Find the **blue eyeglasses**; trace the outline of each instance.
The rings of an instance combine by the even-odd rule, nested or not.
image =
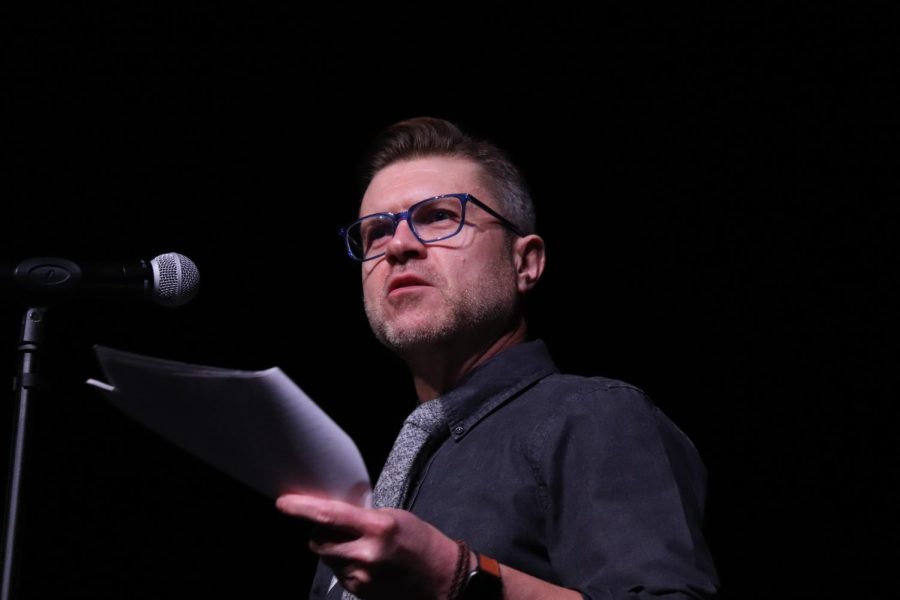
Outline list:
[[[423,200],[411,206],[405,211],[397,213],[375,213],[361,218],[339,232],[345,242],[348,255],[358,261],[368,261],[384,255],[387,247],[401,221],[406,220],[411,231],[420,242],[427,244],[446,239],[458,234],[464,225],[466,206],[470,201],[497,219],[506,227],[520,237],[524,235],[516,225],[470,194],[459,193],[437,196]]]

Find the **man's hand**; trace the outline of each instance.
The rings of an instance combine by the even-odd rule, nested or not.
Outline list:
[[[280,496],[275,505],[286,514],[306,520],[313,525],[309,546],[333,571],[346,590],[362,597],[371,599],[390,598],[447,598],[450,589],[458,556],[458,545],[438,530],[409,512],[396,509],[365,509],[347,503],[304,495],[291,495]]]

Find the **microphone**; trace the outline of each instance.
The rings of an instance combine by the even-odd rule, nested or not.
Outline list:
[[[76,263],[67,259],[55,257],[36,257],[21,261],[11,269],[7,266],[0,271],[3,289],[11,288],[30,301],[49,303],[74,296],[96,298],[146,299],[165,306],[180,306],[190,301],[199,289],[199,273],[193,261],[181,254],[170,252],[157,256],[149,261],[141,260],[128,262]]]

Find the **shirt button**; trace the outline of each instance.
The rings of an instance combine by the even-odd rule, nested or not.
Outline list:
[[[455,435],[461,435],[464,431],[464,427],[462,426],[455,426],[453,430]]]

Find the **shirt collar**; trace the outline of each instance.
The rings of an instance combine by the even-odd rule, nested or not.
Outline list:
[[[506,350],[469,372],[456,387],[442,396],[443,403],[449,417],[448,423],[450,436],[457,441],[466,435],[470,429],[491,412],[523,390],[550,374],[559,372],[542,340],[535,340],[516,345]]]

